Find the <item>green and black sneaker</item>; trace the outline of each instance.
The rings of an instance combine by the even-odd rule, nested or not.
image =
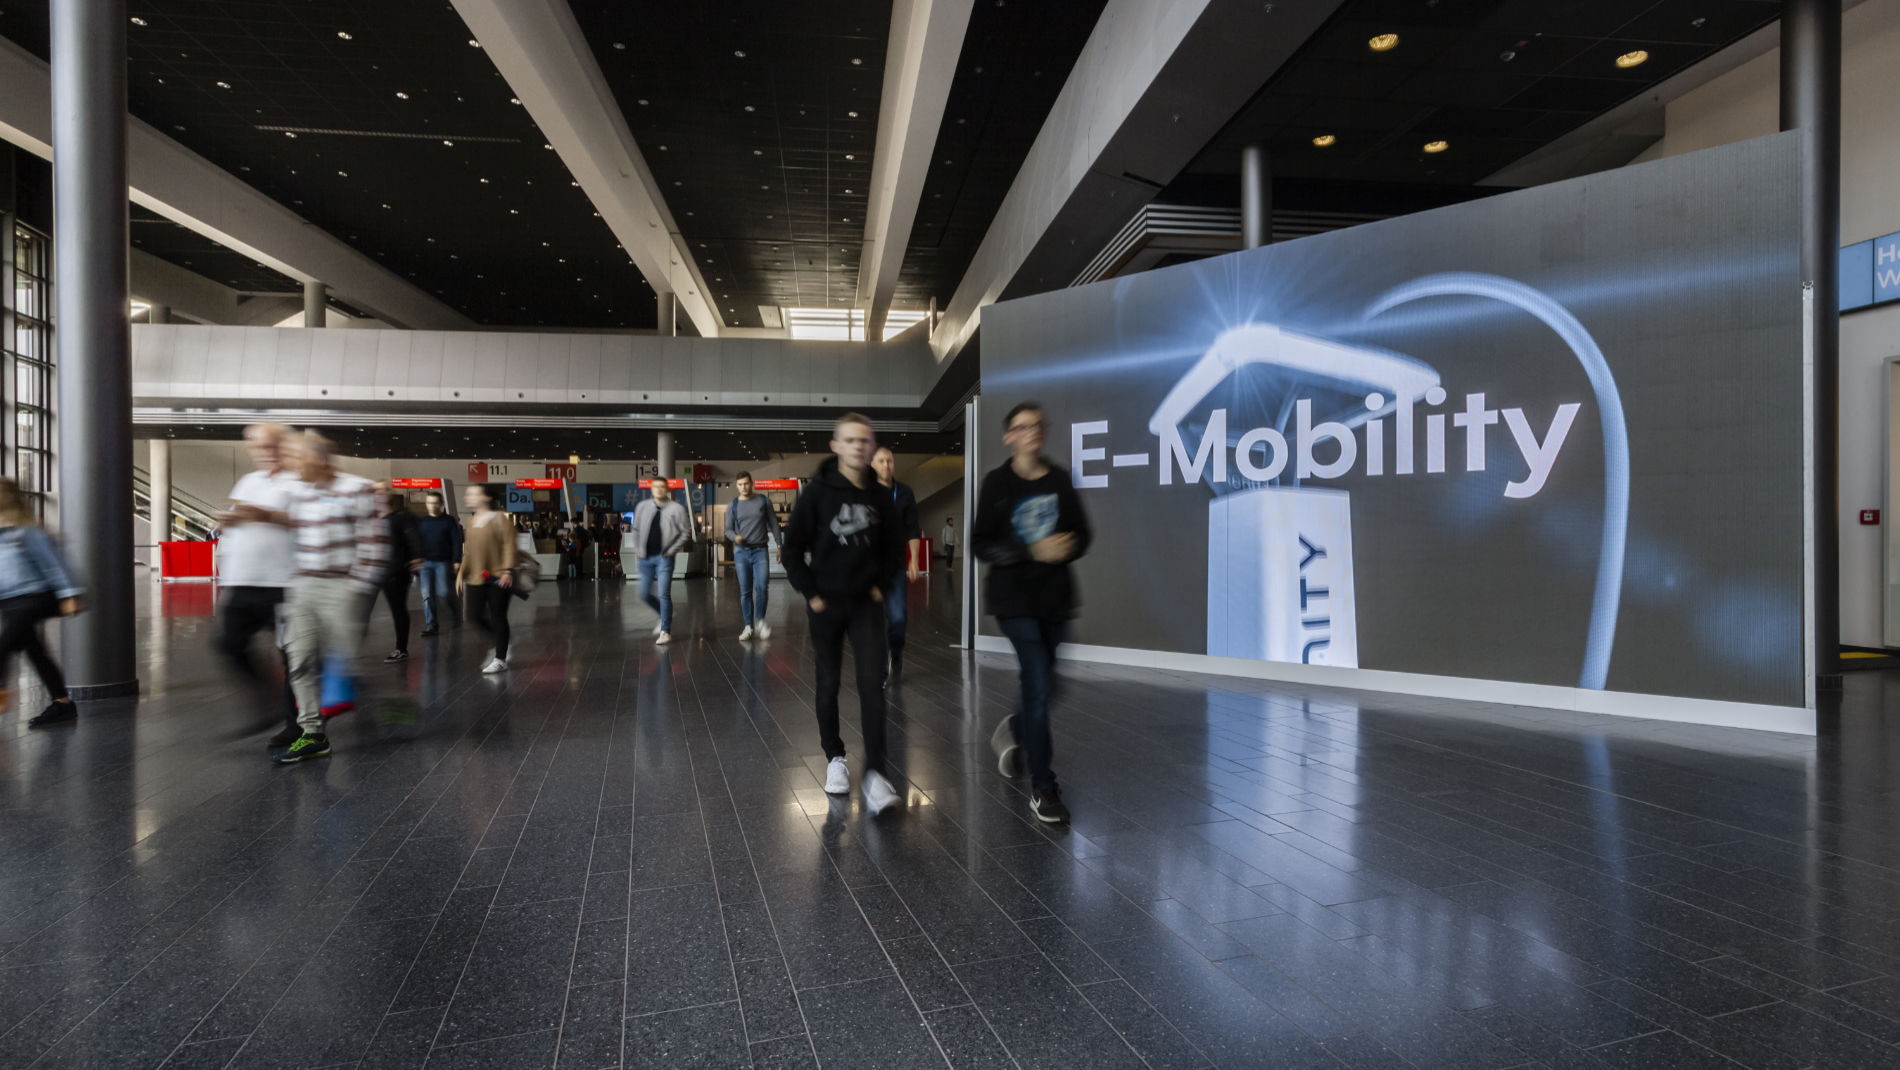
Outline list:
[[[286,765],[317,758],[327,757],[330,753],[330,747],[327,735],[303,733],[288,748],[273,755],[273,763]]]

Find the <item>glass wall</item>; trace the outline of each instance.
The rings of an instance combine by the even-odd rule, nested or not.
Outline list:
[[[53,433],[51,418],[53,375],[51,244],[48,236],[14,220],[3,220],[10,246],[11,283],[4,291],[7,299],[3,386],[9,419],[2,433],[5,438],[5,456],[0,464],[28,497],[38,515],[44,516],[46,495],[51,489]]]

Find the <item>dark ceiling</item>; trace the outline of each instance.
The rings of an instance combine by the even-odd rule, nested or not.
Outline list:
[[[651,291],[540,133],[453,9],[443,0],[132,0],[129,7],[130,112],[483,325],[652,328],[657,316]],[[48,53],[47,4],[5,4],[0,32],[43,58]]]
[[[133,247],[240,291],[253,294],[302,294],[301,284],[277,271],[225,247],[175,222],[136,205],[131,208],[131,239]]]
[[[1256,141],[1268,145],[1274,178],[1471,185],[1780,17],[1779,0],[1350,0],[1188,168],[1189,174],[1238,174],[1241,147]],[[1377,53],[1368,46],[1373,36],[1397,33],[1398,47]],[[1638,50],[1649,53],[1646,63],[1619,70],[1616,57]],[[1425,143],[1443,140],[1449,147],[1435,154],[1422,152]],[[1315,147],[1314,137],[1335,136],[1331,147]]]
[[[465,458],[471,460],[542,457],[552,461],[578,454],[584,461],[653,460],[656,438],[655,431],[583,427],[557,428],[386,427],[324,424],[310,426],[336,441],[341,452],[351,456],[377,458]],[[699,430],[674,431],[676,457],[680,462],[747,460],[764,461],[776,455],[828,452],[826,431],[754,430]],[[906,454],[937,454],[962,452],[961,434],[911,433],[882,435],[879,440]],[[135,428],[137,438],[164,437],[195,440],[241,438],[241,427],[222,425],[156,427],[144,424]]]

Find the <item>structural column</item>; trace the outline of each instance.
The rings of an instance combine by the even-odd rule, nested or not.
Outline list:
[[[150,535],[154,544],[172,539],[172,478],[171,474],[172,442],[165,438],[150,439],[149,476]],[[159,557],[155,552],[152,559],[155,566]],[[158,573],[154,566],[153,575]]]
[[[1253,249],[1271,242],[1271,176],[1265,146],[1257,143],[1245,146],[1242,152],[1241,196],[1243,248]]]
[[[165,325],[171,323],[171,307],[167,305],[154,304],[148,307],[147,316],[147,323],[151,325]]]
[[[657,308],[657,333],[662,336],[675,336],[677,332],[677,313],[678,309],[676,296],[671,292],[656,294]]]
[[[657,433],[657,446],[656,453],[658,477],[669,479],[673,477],[674,467],[674,441],[671,433],[662,431]]]
[[[1839,385],[1839,247],[1842,0],[1784,0],[1781,30],[1780,129],[1803,131],[1800,174],[1802,187],[1800,268],[1802,279],[1812,285],[1813,410],[1811,416],[1814,465],[1814,529],[1811,534],[1815,567],[1815,668],[1826,686],[1839,687],[1839,553],[1840,537],[1838,405]]]
[[[308,280],[303,285],[304,310],[303,326],[308,327],[323,327],[326,323],[326,287],[324,283],[314,280]]]
[[[129,229],[126,171],[126,0],[51,0],[50,15],[55,221],[56,346],[58,357],[58,516],[66,550],[86,589],[87,612],[64,622],[61,647],[72,693],[81,700],[137,695],[136,673],[128,253]]]

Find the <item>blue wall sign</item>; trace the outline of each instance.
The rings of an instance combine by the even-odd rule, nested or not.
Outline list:
[[[1840,250],[1840,308],[1842,312],[1900,300],[1900,232],[1847,246]]]

